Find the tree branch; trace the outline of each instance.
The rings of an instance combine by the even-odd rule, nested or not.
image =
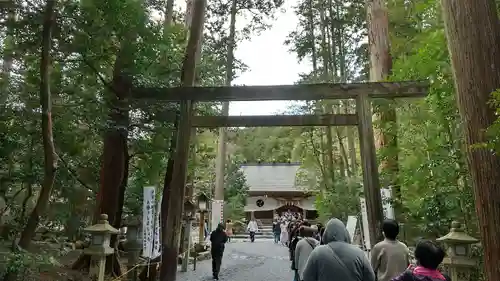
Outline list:
[[[96,192],[96,191],[87,184],[79,177],[77,172],[71,168],[67,162],[61,157],[61,153],[58,153],[57,156],[64,167],[65,168],[69,171],[70,176],[71,176],[85,188],[89,190],[89,191]]]

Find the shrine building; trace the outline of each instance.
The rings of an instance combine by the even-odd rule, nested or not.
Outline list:
[[[253,217],[262,221],[271,221],[276,213],[280,215],[288,210],[301,213],[303,218],[313,220],[317,218],[317,212],[314,204],[315,200],[315,196],[311,196],[304,188],[298,185],[297,176],[300,169],[300,163],[274,163],[270,164],[245,164],[240,167],[246,178],[246,182],[249,188],[245,207],[246,219]]]

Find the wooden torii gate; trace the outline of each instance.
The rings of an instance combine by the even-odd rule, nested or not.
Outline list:
[[[132,98],[138,100],[150,100],[180,103],[181,107],[179,131],[177,143],[188,150],[191,127],[211,128],[222,127],[260,127],[283,126],[357,126],[359,132],[360,150],[362,165],[364,193],[366,199],[371,245],[375,244],[381,235],[380,227],[383,216],[378,168],[376,157],[372,119],[371,99],[417,98],[426,96],[428,89],[428,83],[424,81],[405,81],[401,82],[335,83],[269,86],[198,87],[154,88],[134,88],[132,92]],[[265,116],[193,116],[191,110],[193,102],[249,101],[291,100],[323,100],[326,99],[356,99],[356,114],[289,115]],[[177,170],[171,183],[172,188],[185,187],[188,153],[177,153],[174,160]]]

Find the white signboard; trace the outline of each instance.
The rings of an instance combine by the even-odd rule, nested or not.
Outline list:
[[[357,225],[357,220],[358,220],[356,216],[348,216],[347,225],[346,223],[346,228],[350,236],[351,242],[351,244],[354,240],[355,233]]]
[[[394,219],[395,217],[394,213],[394,209],[390,201],[391,201],[392,197],[392,193],[390,188],[384,188],[380,189],[381,195],[383,211],[384,218],[390,219]],[[366,248],[371,249],[369,232],[368,227],[368,222],[366,202],[364,198],[360,198],[361,209],[362,221],[363,234]]]
[[[223,223],[224,218],[223,213],[224,201],[222,200],[213,200],[212,203],[212,212],[211,229],[212,231],[216,229],[218,224],[221,223]]]
[[[161,208],[162,196],[156,205],[156,214],[154,222],[154,238],[153,243],[152,258],[155,258],[161,255],[160,231],[161,225],[160,227],[160,222]]]
[[[360,198],[361,211],[362,221],[363,238],[365,245],[366,249],[369,250],[371,249],[370,239],[369,228],[368,219],[367,208],[365,198]]]
[[[393,219],[395,218],[394,211],[393,207],[391,203],[392,196],[392,192],[390,188],[383,188],[379,191],[381,191],[381,195],[383,211],[384,217],[388,219]]]
[[[142,256],[148,258],[152,258],[153,249],[154,233],[155,210],[156,205],[155,194],[155,186],[149,186],[143,188],[143,226],[142,230],[143,244],[143,251]]]

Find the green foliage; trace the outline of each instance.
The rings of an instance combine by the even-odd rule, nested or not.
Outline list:
[[[331,218],[334,217],[346,222],[349,215],[358,215],[360,211],[360,203],[359,198],[362,188],[360,184],[360,179],[354,178],[349,178],[347,179],[340,179],[334,182],[333,186],[323,191],[319,191],[316,195],[316,207],[319,214],[319,221],[326,221]]]
[[[8,274],[14,274],[17,276],[22,276],[25,278],[28,276],[38,275],[49,267],[56,265],[55,259],[45,253],[40,253],[34,254],[22,251],[14,251],[8,253],[4,258],[6,262],[4,270],[2,272],[1,279]]]
[[[244,217],[244,207],[246,203],[246,199],[248,190],[248,186],[244,175],[240,168],[240,164],[235,162],[231,161],[227,166],[225,182],[226,185],[224,191],[225,204],[224,209],[224,216],[229,219],[233,220],[238,220]]]
[[[58,1],[53,39],[51,84],[53,104],[52,112],[54,139],[59,161],[59,168],[47,211],[42,217],[40,224],[48,228],[63,229],[70,239],[77,239],[80,228],[91,222],[95,207],[95,195],[99,187],[100,169],[102,153],[102,137],[109,124],[108,99],[115,66],[121,63],[126,73],[132,76],[136,85],[151,86],[179,86],[181,67],[185,52],[187,31],[183,24],[175,23],[165,30],[163,21],[152,15],[165,7],[154,1],[107,1],[103,3],[93,0],[75,1]],[[40,132],[39,89],[40,40],[44,1],[14,1],[14,18],[7,13],[0,13],[2,24],[0,28],[1,56],[5,63],[1,73],[0,95],[0,195],[6,206],[1,206],[2,222],[2,237],[11,239],[18,235],[35,203],[43,175],[43,151]],[[176,106],[171,104],[130,101],[130,115],[129,137],[128,141],[130,162],[124,209],[124,214],[139,214],[142,210],[142,188],[147,185],[162,186],[172,129],[171,125],[155,117],[164,112],[175,112]],[[225,84],[225,77],[227,40],[226,27],[229,10],[210,5],[201,59],[198,68],[198,84],[210,86]],[[210,131],[201,131],[193,147],[189,176],[196,186],[201,185],[209,191],[213,184],[216,143],[215,134]],[[237,33],[240,39],[264,28],[266,21],[282,3],[278,1],[255,1],[246,3],[240,10],[251,9],[257,20]],[[197,104],[197,114],[214,114],[220,111],[216,103]],[[236,74],[244,70],[244,63],[237,61],[233,69]],[[240,208],[244,191],[240,188],[237,208]],[[126,60],[116,61],[121,51]],[[241,184],[235,175],[235,186]]]
[[[398,114],[399,129],[400,171],[400,180],[403,192],[403,204],[406,208],[406,218],[423,232],[436,236],[446,234],[451,220],[458,219],[464,221],[469,229],[477,229],[469,180],[468,172],[466,168],[463,147],[463,141],[459,115],[456,105],[451,68],[447,51],[444,30],[439,28],[430,28],[419,34],[418,40],[414,40],[412,47],[406,47],[406,54],[397,58],[394,63],[392,80],[416,80],[425,79],[431,81],[431,86],[429,94],[425,101],[412,103],[405,102],[401,105]]]
[[[489,139],[489,143],[487,145],[493,149],[498,153],[500,153],[500,117],[496,117],[498,118],[497,119],[493,125],[488,129],[487,134]],[[496,91],[492,93],[492,95],[491,106],[495,108],[496,108],[496,116],[500,116],[500,91]]]
[[[425,100],[401,100],[397,102],[397,124],[390,124],[392,133],[398,133],[398,146],[395,151],[378,151],[380,159],[385,153],[397,153],[399,160],[398,182],[402,191],[402,207],[400,217],[412,231],[408,234],[413,237],[427,236],[432,239],[448,232],[451,220],[462,220],[471,234],[477,236],[477,228],[470,179],[466,164],[462,128],[456,104],[453,79],[441,15],[439,1],[433,0],[410,3],[402,0],[394,0],[387,3],[389,11],[391,48],[393,63],[391,81],[412,80],[428,80],[431,84],[429,95]],[[268,162],[278,157],[279,161],[288,160],[301,162],[306,175],[301,178],[306,188],[316,193],[316,203],[322,220],[334,216],[345,218],[358,212],[357,198],[360,194],[359,184],[361,180],[353,165],[358,159],[346,159],[346,151],[359,148],[349,144],[348,137],[357,137],[355,133],[342,128],[326,129],[273,128],[269,129],[245,129],[238,132],[239,153],[247,160]],[[349,5],[338,5],[337,1],[300,1],[295,10],[300,22],[298,28],[292,32],[286,42],[296,54],[299,61],[308,60],[315,68],[312,72],[303,74],[300,82],[357,81],[366,79],[368,61],[366,45],[359,43],[364,36],[365,14],[363,1],[349,1]],[[307,114],[349,111],[352,105],[347,102],[304,103],[290,110],[297,114]],[[498,149],[499,121],[490,130],[492,146]],[[329,146],[332,146],[333,166],[329,163]],[[500,94],[496,94],[494,102],[500,101]]]

